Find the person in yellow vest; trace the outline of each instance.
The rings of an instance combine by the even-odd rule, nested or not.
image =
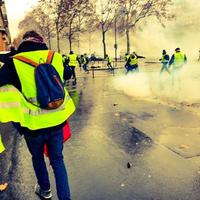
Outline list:
[[[168,71],[166,72],[170,73],[168,69],[169,57],[169,56],[166,51],[167,50],[163,50],[162,53],[162,58],[158,60],[161,61],[162,65],[160,72],[161,75],[163,72],[164,71]]]
[[[75,69],[79,64],[79,60],[77,55],[73,53],[75,52],[71,51],[70,52],[67,57],[68,57],[68,65],[72,70],[72,78],[74,79],[73,84],[76,85],[76,76]]]
[[[112,59],[109,55],[108,57],[108,54],[106,54],[106,58],[107,64],[108,69],[113,69],[112,64]]]
[[[28,59],[34,63],[38,63],[50,59],[52,65],[55,69],[63,82],[63,66],[62,55],[56,52],[51,56],[49,57],[51,51],[49,51],[42,37],[36,31],[29,31],[24,34],[23,39],[17,50],[17,54],[12,57],[0,70],[0,122],[5,122],[12,121],[20,134],[23,134],[28,148],[32,157],[32,161],[37,180],[37,184],[35,186],[35,193],[43,199],[51,199],[52,195],[48,173],[44,158],[44,144],[47,144],[49,151],[49,157],[51,166],[52,166],[55,177],[57,193],[59,200],[63,199],[70,200],[70,192],[67,173],[63,159],[62,149],[63,151],[63,129],[69,116],[74,112],[75,108],[73,102],[65,88],[64,89],[65,94],[63,102],[58,108],[50,110],[41,108],[38,105],[36,93],[35,74],[35,68],[24,60],[25,61],[18,59],[21,57]]]
[[[139,71],[138,60],[138,58],[145,58],[145,57],[137,55],[134,51],[133,54],[132,52],[128,58],[127,63],[125,65],[126,70],[127,70],[126,74],[130,72],[136,71],[137,72]]]
[[[84,55],[82,57],[83,68],[86,73],[89,73],[88,65],[89,63],[89,59],[86,53],[84,53]]]
[[[173,68],[171,69],[172,73],[172,85],[174,85],[175,76],[176,76],[178,80],[179,78],[179,85],[180,83],[180,75],[179,73],[183,67],[187,62],[187,58],[185,54],[186,53],[184,53],[179,49],[181,48],[177,48],[176,47],[175,52],[171,57],[169,62],[169,66],[168,69]]]

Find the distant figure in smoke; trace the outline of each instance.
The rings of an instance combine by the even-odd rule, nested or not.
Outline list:
[[[198,61],[200,61],[200,48],[199,51],[199,56]]]
[[[168,71],[166,72],[170,73],[168,69],[169,57],[169,56],[166,51],[167,50],[163,50],[162,53],[162,58],[158,60],[161,61],[162,65],[160,72],[161,75],[163,72],[164,71]]]
[[[175,52],[172,56],[169,62],[169,67],[168,67],[169,69],[172,65],[172,85],[174,85],[175,78],[175,76],[177,80],[178,79],[180,85],[180,72],[184,65],[187,61],[187,57],[186,57],[185,53],[181,52],[180,48],[176,48],[175,51]]]
[[[108,69],[113,69],[112,64],[112,59],[109,55],[108,57],[108,54],[106,54],[106,58],[107,64]]]
[[[130,72],[136,71],[137,72],[139,71],[138,60],[138,58],[145,58],[145,57],[137,55],[134,51],[133,54],[132,52],[128,58],[127,63],[125,65],[126,70],[127,70],[126,74]]]
[[[86,53],[82,56],[82,58],[83,68],[86,73],[89,73],[88,67],[89,61],[89,59]]]
[[[125,66],[124,66],[127,70],[128,65],[127,67],[127,62],[130,56],[130,54],[128,53],[126,53],[124,58],[125,62]]]

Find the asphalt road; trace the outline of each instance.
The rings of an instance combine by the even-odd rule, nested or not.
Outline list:
[[[200,200],[200,162],[198,145],[199,141],[198,137],[199,133],[199,116],[186,110],[153,101],[148,101],[131,97],[126,95],[122,91],[114,89],[112,80],[116,77],[109,72],[104,72],[101,76],[94,78],[85,76],[78,79],[77,87],[73,89],[72,96],[78,101],[76,113],[69,120],[72,131],[72,137],[65,145],[64,151],[65,161],[68,171],[72,196],[72,200]],[[36,200],[38,199],[33,190],[36,180],[33,172],[30,154],[27,149],[23,138],[16,133],[10,124],[1,124],[0,128],[7,148],[6,152],[0,155],[0,173],[2,181],[8,181],[9,185],[8,189],[0,194],[0,200]],[[52,171],[49,165],[51,180],[51,185],[53,192],[53,200],[57,200],[54,179]],[[129,162],[130,167],[126,167]]]

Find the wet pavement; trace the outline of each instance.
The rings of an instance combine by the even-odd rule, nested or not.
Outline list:
[[[72,91],[72,95],[77,103],[77,111],[69,120],[72,131],[72,136],[70,140],[65,143],[64,154],[69,176],[71,191],[73,200],[200,200],[200,176],[199,137],[200,130],[199,123],[199,116],[186,110],[153,101],[147,101],[135,98],[125,95],[122,91],[114,89],[112,80],[118,76],[117,71],[114,77],[112,72],[100,72],[93,80],[91,74],[87,75],[82,72],[78,73],[79,79],[76,87],[69,86]],[[0,200],[38,200],[33,191],[36,180],[33,171],[30,156],[25,144],[23,137],[17,135],[10,124],[5,124],[0,126],[4,141],[7,147],[7,151],[0,155],[0,167],[1,179],[9,182],[9,188],[4,192],[0,193]],[[51,184],[53,192],[53,200],[57,200],[54,179],[51,168],[49,167],[51,179]]]

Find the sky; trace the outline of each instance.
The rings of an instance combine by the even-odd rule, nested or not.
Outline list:
[[[18,32],[18,24],[20,20],[22,20],[25,15],[32,7],[33,6],[37,4],[38,0],[5,0],[7,13],[8,17],[10,31],[12,39],[17,36]]]

